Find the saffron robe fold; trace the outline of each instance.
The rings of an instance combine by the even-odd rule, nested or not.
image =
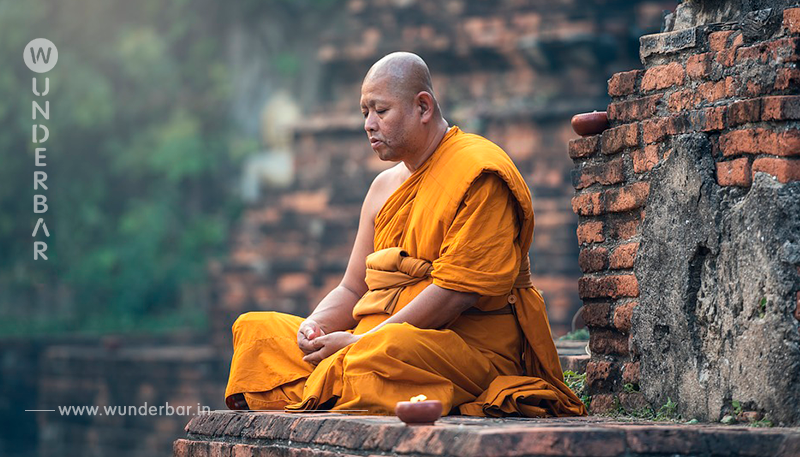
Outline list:
[[[302,318],[281,313],[261,312],[243,314],[234,325],[234,353],[226,397],[242,392],[251,409],[309,410],[313,409],[354,410],[374,414],[393,414],[395,402],[420,394],[442,401],[446,411],[479,416],[586,415],[585,407],[563,382],[563,375],[551,335],[543,299],[530,283],[528,253],[532,238],[534,221],[529,189],[509,157],[499,147],[479,136],[464,133],[452,126],[436,150],[388,199],[375,219],[375,252],[368,257],[367,283],[370,289],[352,309],[359,325],[347,332],[364,334],[407,305],[430,283],[449,289],[482,295],[475,307],[486,312],[513,305],[516,314],[462,315],[442,329],[420,329],[406,323],[386,325],[324,359],[315,367],[302,361],[302,351],[297,347],[296,334]]]

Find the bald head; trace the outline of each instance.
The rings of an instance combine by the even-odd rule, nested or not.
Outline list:
[[[360,105],[364,120],[364,126],[373,149],[383,161],[404,161],[408,169],[413,171],[425,158],[431,154],[443,137],[448,127],[446,121],[443,117],[433,93],[430,73],[426,64],[418,55],[405,52],[396,52],[383,57],[371,67],[362,84]]]
[[[383,57],[372,66],[365,77],[363,84],[380,82],[388,82],[387,86],[392,88],[396,96],[412,98],[424,91],[429,93],[435,100],[429,68],[422,58],[415,54],[407,52],[394,52]]]

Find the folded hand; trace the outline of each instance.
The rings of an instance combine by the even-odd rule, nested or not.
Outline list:
[[[311,343],[315,338],[326,335],[325,333],[317,322],[311,319],[307,319],[301,323],[297,335],[297,341],[300,348],[306,355],[316,351],[317,349],[312,346]]]
[[[303,360],[314,365],[319,364],[322,360],[343,348],[358,341],[361,337],[344,331],[337,331],[323,336],[317,337],[310,341],[310,345],[315,351],[305,356]]]

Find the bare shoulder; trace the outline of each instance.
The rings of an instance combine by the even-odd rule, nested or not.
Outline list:
[[[364,210],[370,217],[373,220],[381,208],[389,197],[411,174],[402,162],[378,174],[371,185],[364,202]]]

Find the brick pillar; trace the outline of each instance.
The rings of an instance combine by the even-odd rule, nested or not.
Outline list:
[[[580,269],[579,294],[584,303],[584,318],[591,332],[590,345],[592,356],[586,371],[593,412],[607,411],[620,405],[630,410],[650,406],[657,408],[670,393],[687,416],[716,420],[731,409],[731,399],[748,400],[751,408],[792,422],[800,419],[781,398],[800,396],[796,385],[780,387],[766,393],[739,379],[724,364],[734,365],[740,373],[780,372],[778,360],[799,358],[796,350],[772,349],[776,358],[753,369],[748,351],[761,350],[767,361],[772,343],[763,340],[762,349],[742,343],[742,336],[757,330],[773,309],[776,334],[798,324],[794,317],[800,285],[800,255],[786,254],[797,240],[779,238],[793,229],[760,239],[767,257],[752,261],[763,262],[765,279],[754,278],[736,257],[725,257],[726,242],[736,248],[742,229],[729,219],[739,214],[736,205],[759,196],[747,196],[759,173],[765,173],[774,184],[763,184],[777,195],[792,195],[794,187],[780,187],[800,180],[800,7],[779,12],[766,10],[748,15],[752,21],[770,17],[758,31],[742,23],[717,23],[641,37],[641,53],[645,68],[613,74],[607,85],[611,101],[607,109],[610,128],[601,134],[569,141],[569,153],[575,164],[573,209],[579,218]],[[655,250],[672,240],[648,238],[645,216],[652,213],[661,227],[691,223],[687,220],[669,221],[664,198],[654,198],[665,180],[678,181],[677,168],[669,164],[673,151],[690,149],[694,143],[698,163],[709,164],[710,178],[687,176],[687,181],[695,179],[712,215],[698,223],[710,233],[708,249],[704,244],[684,267],[692,274],[684,283],[691,306],[675,302],[664,290],[654,290],[654,276],[672,272],[640,268],[644,248]],[[671,322],[664,322],[665,338],[676,338],[681,324],[693,342],[674,341],[656,354],[651,343],[643,353],[637,342],[656,339],[653,335],[636,336],[639,314],[657,311],[659,293]],[[690,375],[671,372],[662,359],[678,360],[683,357],[688,368],[703,365]],[[718,354],[710,354],[713,338],[730,339]],[[794,200],[759,203],[765,212]],[[686,253],[664,251],[665,265]],[[695,310],[702,306],[712,307],[720,318]],[[790,330],[784,338],[791,348],[798,343]],[[769,283],[774,276],[776,286],[757,286],[758,281]],[[703,294],[699,293],[702,281],[710,284]],[[727,335],[716,327],[730,325]],[[708,383],[707,374],[720,377]]]

